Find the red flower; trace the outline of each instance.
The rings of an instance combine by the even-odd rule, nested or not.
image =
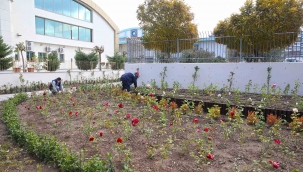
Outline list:
[[[107,102],[105,102],[104,105],[107,106],[110,104]]]
[[[29,106],[28,109],[29,110],[30,110]]]
[[[275,143],[280,145],[280,143],[281,143],[279,139],[274,139],[274,141]]]
[[[129,114],[130,113],[126,114],[126,118],[130,118],[132,116]]]
[[[39,109],[42,109],[42,106],[39,106]]]
[[[230,114],[232,118],[233,116],[234,118],[235,113],[233,110]]]
[[[273,168],[278,169],[280,165],[279,162],[273,162],[272,164]]]
[[[207,132],[209,131],[209,128],[204,128],[204,131]]]
[[[119,108],[123,108],[123,104],[121,103],[119,104],[118,105]]]
[[[93,125],[94,124],[97,122],[93,121]]]
[[[170,122],[170,126],[173,126],[173,122]]]
[[[74,100],[72,97],[70,99],[71,101]]]
[[[75,102],[74,101],[73,106],[75,106]]]
[[[139,121],[139,119],[138,118],[134,118],[130,121],[132,122],[132,126],[136,126]]]
[[[80,114],[77,112],[75,112],[75,116],[78,116]]]
[[[90,137],[89,140],[90,141],[94,141],[94,137]]]
[[[44,98],[44,101],[46,101],[46,98]]]
[[[194,123],[198,123],[199,122],[198,118],[196,118],[193,120]]]
[[[69,114],[71,117],[73,113],[72,112],[71,110],[69,113]]]
[[[151,97],[155,96],[151,93],[148,95]]]
[[[154,105],[154,106],[151,107],[157,111],[160,109],[158,107]]]
[[[124,141],[120,138],[119,138],[115,141],[118,143],[122,143]]]
[[[215,159],[213,158],[215,157],[211,154],[207,154],[206,157],[211,160]]]
[[[60,121],[58,120],[54,121],[57,123]]]
[[[103,133],[101,131],[99,135],[100,135],[101,138],[103,135]]]
[[[46,92],[44,92],[43,95],[44,97],[46,94]]]
[[[212,137],[208,137],[208,140],[212,140]]]

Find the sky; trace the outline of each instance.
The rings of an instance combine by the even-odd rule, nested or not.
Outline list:
[[[193,12],[195,16],[194,24],[195,22],[198,26],[198,30],[200,34],[203,34],[212,31],[219,21],[224,19],[228,17],[233,13],[238,13],[240,7],[244,5],[245,0],[184,0],[187,5],[191,7],[191,12]],[[106,14],[110,16],[110,17],[119,28],[121,30],[133,27],[139,27],[139,22],[136,17],[136,11],[139,5],[145,1],[143,0],[92,0],[96,3],[103,9]]]

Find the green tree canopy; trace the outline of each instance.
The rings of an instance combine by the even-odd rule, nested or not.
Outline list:
[[[56,52],[51,52],[49,55],[48,53],[47,62],[44,67],[44,69],[46,69],[48,71],[55,71],[60,68],[60,62],[58,58],[58,53]]]
[[[254,3],[253,0],[246,0],[244,6],[240,8],[240,14],[233,14],[229,17],[218,23],[214,30],[214,35],[217,37],[216,42],[227,45],[228,49],[234,49],[240,51],[240,38],[242,38],[242,51],[245,53],[252,53],[254,54],[268,52],[272,49],[279,48],[283,48],[290,45],[296,41],[298,33],[303,23],[303,15],[302,0],[256,0]]]
[[[10,66],[11,68],[13,64],[12,62],[12,58],[5,58],[8,56],[14,51],[12,49],[8,44],[4,43],[4,39],[3,41],[2,36],[0,36],[0,70],[5,70],[10,68]]]
[[[183,0],[145,0],[143,4],[139,5],[137,12],[137,19],[139,20],[139,24],[142,29],[144,33],[142,38],[144,46],[148,49],[152,49],[167,53],[169,58],[171,53],[181,52],[182,50],[189,49],[193,48],[193,43],[197,40],[189,39],[190,38],[197,38],[198,36],[197,25],[193,23],[194,18],[194,14],[190,12],[190,7],[185,4]],[[179,50],[177,47],[177,39],[183,39],[179,41]]]
[[[91,52],[88,54],[85,53],[79,49],[77,51],[76,49],[75,62],[77,66],[80,70],[88,70],[95,69],[98,63],[98,55],[95,51]]]

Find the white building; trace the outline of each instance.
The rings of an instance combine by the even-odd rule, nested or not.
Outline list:
[[[30,60],[33,55],[45,57],[49,52],[56,51],[61,62],[60,69],[69,69],[71,65],[71,61],[75,63],[74,57],[76,49],[80,48],[85,52],[90,52],[94,46],[104,46],[104,52],[102,55],[102,62],[107,61],[106,55],[112,56],[116,52],[119,50],[119,30],[115,23],[104,12],[100,7],[91,0],[0,0],[0,34],[3,38],[5,43],[13,46],[18,43],[23,42],[25,43],[27,51],[24,55],[25,59]],[[21,60],[20,54],[15,53],[15,60]]]

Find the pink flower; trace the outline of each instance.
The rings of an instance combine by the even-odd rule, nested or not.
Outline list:
[[[104,105],[107,106],[110,104],[107,102],[105,102]]]
[[[276,84],[273,84],[272,87],[275,88],[276,88]]]
[[[158,106],[154,106],[156,105],[153,106],[151,107],[157,111],[159,110]]]
[[[209,153],[209,154],[206,155],[207,158],[211,160],[215,159],[214,158],[214,156],[213,155]]]
[[[200,129],[197,129],[197,132],[200,132]]]
[[[75,112],[75,116],[79,116],[79,113],[77,112]]]
[[[170,126],[173,126],[173,122],[170,122]]]
[[[221,119],[218,121],[221,123],[223,123],[223,120]]]
[[[126,118],[130,118],[132,116],[129,114],[130,113],[126,114]]]
[[[274,139],[274,142],[279,145],[281,144],[279,143],[281,143],[279,139]]]
[[[273,165],[271,166],[276,169],[278,169],[280,165],[280,163],[275,161],[270,160],[269,163]]]
[[[199,122],[198,118],[196,118],[193,120],[194,123],[198,123]]]
[[[58,120],[54,121],[57,123],[60,121]]]

